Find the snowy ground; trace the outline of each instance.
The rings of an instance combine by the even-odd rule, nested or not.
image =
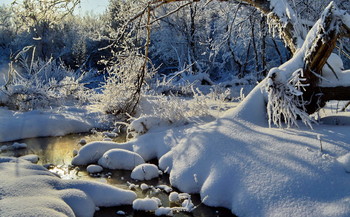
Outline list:
[[[1,173],[0,182],[0,191],[1,202],[0,204],[1,216],[49,216],[53,217],[65,216],[74,217],[72,216],[91,217],[97,208],[107,206],[130,205],[137,198],[134,192],[124,190],[101,183],[76,180],[62,180],[41,166],[32,164],[28,161],[15,158],[10,158],[2,157],[0,160],[0,169]]]
[[[135,169],[134,176],[141,180],[146,178],[143,174],[152,173],[152,177],[157,177],[156,168],[143,166],[143,162],[156,158],[159,159],[159,167],[163,172],[170,173],[170,184],[185,193],[199,193],[205,204],[212,206],[221,206],[231,209],[233,213],[239,216],[349,216],[350,168],[350,144],[348,113],[334,113],[335,103],[329,106],[319,114],[322,118],[319,125],[314,125],[312,130],[300,124],[300,128],[287,129],[269,128],[264,113],[265,103],[259,90],[237,107],[229,110],[209,123],[200,122],[188,123],[184,125],[151,125],[147,133],[125,143],[117,143],[109,141],[92,142],[84,146],[71,163],[78,165],[86,165],[98,163],[105,168],[123,168],[129,170]],[[2,109],[2,120],[9,127],[0,127],[2,140],[10,140],[30,135],[20,133],[15,135],[11,132],[21,132],[25,129],[32,129],[30,136],[60,135],[73,130],[82,131],[89,129],[97,124],[98,114],[90,110],[61,108],[60,117],[57,112],[40,112],[36,111],[25,113],[14,112]],[[174,211],[166,207],[155,206],[156,199],[134,201],[135,209],[143,210],[153,206],[152,211],[160,213]],[[14,173],[13,166],[18,164],[16,159],[4,160],[0,164],[2,173]],[[26,191],[2,193],[1,197],[17,200],[15,195],[27,194],[34,185],[25,185]],[[48,198],[61,204],[62,194],[48,193]],[[57,185],[50,181],[51,176],[43,181],[48,189],[57,190]],[[2,206],[10,215],[16,203],[10,201]],[[38,178],[35,173],[28,172],[29,175],[23,183],[30,183]],[[38,202],[42,208],[65,210],[70,208],[52,208],[51,204]],[[134,122],[134,127],[138,128],[147,122],[147,117]],[[94,202],[87,202],[92,208],[105,199],[101,198]],[[81,198],[83,194],[74,190],[71,198]],[[20,168],[37,168],[21,161]],[[8,182],[4,181],[3,187],[14,189]],[[190,203],[179,206],[190,209]],[[44,126],[54,126],[46,132]],[[14,177],[10,179],[18,186],[18,182]],[[66,202],[75,212],[70,203]]]
[[[103,114],[91,106],[78,108],[65,106],[49,110],[38,110],[26,112],[12,111],[0,106],[0,142],[17,140],[26,138],[50,136],[62,136],[71,133],[88,132],[91,128],[103,127],[103,123],[100,122],[103,117]]]
[[[90,164],[104,158],[104,154],[113,148],[117,150],[124,149],[136,152],[146,161],[158,157],[160,169],[170,174],[170,184],[186,193],[199,193],[206,204],[212,206],[225,206],[238,216],[350,216],[349,198],[350,186],[350,176],[347,172],[350,168],[350,148],[349,125],[314,125],[313,131],[300,123],[300,129],[288,129],[268,128],[267,121],[264,114],[264,102],[260,91],[256,91],[250,98],[236,108],[228,111],[222,116],[214,121],[204,124],[191,124],[174,128],[155,128],[134,140],[123,144],[102,142],[91,143],[83,147],[73,160],[72,164]]]

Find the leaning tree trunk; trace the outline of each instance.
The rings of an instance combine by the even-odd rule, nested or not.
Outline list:
[[[314,25],[318,25],[316,35],[311,44],[304,53],[304,61],[303,74],[305,79],[304,83],[309,85],[303,90],[303,100],[309,101],[304,108],[307,113],[311,114],[324,106],[327,101],[334,100],[350,100],[350,86],[324,87],[320,86],[320,79],[322,76],[322,70],[331,54],[336,46],[337,40],[342,37],[350,37],[350,24],[344,22],[345,17],[350,15],[337,9],[336,5],[332,2],[325,10],[320,20]],[[302,33],[305,31],[304,27],[298,22],[297,15],[285,0],[275,1],[272,2],[268,0],[242,0],[245,2],[257,8],[269,18],[277,28],[280,33],[280,37],[284,40],[286,47],[293,53],[294,57],[300,49],[305,45],[300,44],[300,39],[305,40],[307,36]],[[289,14],[274,9],[280,7],[285,7]],[[309,43],[308,41],[303,43]],[[349,23],[349,18],[347,18]]]
[[[332,100],[350,100],[350,84],[346,87],[341,86],[333,87],[324,87],[320,86],[320,79],[322,76],[322,70],[331,54],[336,46],[337,40],[342,37],[350,37],[350,28],[350,24],[344,22],[345,17],[350,15],[344,12],[339,11],[334,3],[331,3],[325,10],[319,22],[316,37],[313,42],[311,47],[305,54],[304,61],[305,59],[304,74],[306,81],[305,81],[309,86],[305,87],[303,97],[310,102],[305,106],[307,113],[311,114],[318,110],[319,108],[324,106],[327,101]]]

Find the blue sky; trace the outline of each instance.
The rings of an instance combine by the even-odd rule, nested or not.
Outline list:
[[[76,13],[81,14],[83,14],[90,11],[96,14],[99,14],[104,12],[107,7],[108,3],[108,0],[81,0],[81,3],[76,10]],[[0,0],[0,4],[9,4],[14,0]]]

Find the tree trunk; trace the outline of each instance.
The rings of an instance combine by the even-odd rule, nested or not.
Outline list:
[[[304,89],[303,97],[310,102],[306,107],[307,113],[311,114],[324,106],[327,101],[334,100],[350,100],[350,83],[348,87],[320,87],[319,85],[322,74],[322,70],[332,52],[336,46],[337,40],[342,37],[349,37],[350,33],[349,29],[340,19],[337,14],[339,12],[334,4],[330,4],[321,18],[323,22],[318,29],[316,38],[313,42],[313,46],[311,46],[310,52],[306,52],[304,59],[305,59],[304,75],[306,79],[306,83],[310,85]]]

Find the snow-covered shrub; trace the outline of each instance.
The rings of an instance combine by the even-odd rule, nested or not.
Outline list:
[[[35,61],[34,60],[28,61],[28,57],[24,51],[17,56],[17,67],[13,66],[13,62],[11,65],[8,76],[8,80],[4,86],[0,87],[0,105],[7,106],[11,109],[25,111],[36,109],[60,106],[68,100],[72,100],[81,103],[86,102],[89,98],[89,91],[79,82],[79,78],[74,74],[75,73],[64,66],[64,65],[52,60],[45,61],[41,60]]]
[[[227,100],[227,99],[231,92],[227,89],[224,93],[217,94],[213,88],[209,94],[203,94],[198,88],[194,89],[192,86],[192,93],[193,97],[187,98],[183,98],[172,95],[143,95],[140,105],[138,117],[129,119],[130,124],[127,124],[128,137],[137,137],[137,135],[143,134],[153,128],[158,127],[168,126],[172,124],[175,125],[181,125],[193,122],[197,122],[207,118],[211,119],[216,115],[215,110],[222,110],[220,104]],[[215,108],[211,107],[215,104]],[[216,108],[218,104],[220,108]]]
[[[269,126],[273,124],[281,128],[283,122],[289,127],[294,125],[298,127],[297,120],[299,118],[307,125],[311,127],[311,120],[309,116],[305,111],[305,106],[307,102],[302,99],[302,89],[305,85],[301,83],[304,80],[301,78],[303,71],[302,69],[295,71],[290,78],[285,78],[283,74],[275,68],[269,72],[268,78],[266,84],[266,91],[268,95],[267,111],[269,120]]]
[[[152,71],[148,71],[142,75],[140,71],[141,71],[143,66],[145,62],[145,58],[137,52],[132,52],[123,57],[120,57],[117,63],[108,69],[108,76],[105,82],[102,86],[102,93],[97,98],[99,105],[103,111],[110,114],[117,115],[122,115],[126,113],[130,113],[134,111],[138,101],[140,92],[143,91],[138,84],[140,82],[144,82],[149,79],[153,75]],[[141,81],[141,76],[144,76]]]

